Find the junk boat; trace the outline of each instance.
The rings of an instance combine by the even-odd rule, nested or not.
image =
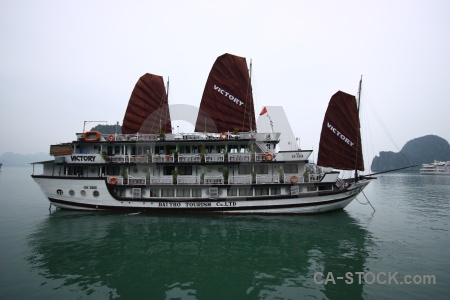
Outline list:
[[[172,133],[167,93],[162,76],[147,73],[139,79],[131,95],[122,125],[122,133],[106,134],[91,130],[76,134],[76,139],[71,142],[50,146],[50,155],[54,156],[54,160],[34,163],[43,165],[42,174],[35,174],[34,167],[32,177],[53,206],[60,208],[83,210],[125,210],[159,212],[235,213],[255,214],[270,213],[285,214],[320,213],[344,208],[366,187],[371,179],[358,175],[357,171],[364,171],[357,102],[356,97],[340,91],[332,96],[323,123],[317,165],[308,162],[313,150],[279,150],[277,145],[282,137],[281,132],[257,132],[256,127],[250,73],[245,58],[225,53],[215,61],[205,86],[194,132],[189,134]],[[333,168],[341,170],[355,170],[355,178],[341,179]],[[265,107],[260,115],[268,113]]]

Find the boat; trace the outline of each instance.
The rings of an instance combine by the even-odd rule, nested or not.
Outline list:
[[[427,175],[450,175],[450,161],[439,161],[435,160],[433,163],[427,164],[422,164],[422,165],[420,169],[420,174]]]
[[[251,82],[251,62],[249,69],[246,58],[229,54],[225,54],[218,57],[214,63],[204,88],[194,132],[173,134],[168,106],[168,96],[162,76],[147,73],[139,79],[131,95],[124,118],[122,133],[104,134],[93,130],[76,134],[76,139],[70,142],[50,146],[50,155],[55,156],[52,160],[34,163],[32,177],[53,206],[60,208],[82,210],[116,210],[183,213],[294,214],[320,213],[345,208],[370,183],[370,178],[359,175],[358,171],[364,171],[359,124],[357,101],[355,96],[339,91],[331,97],[323,122],[317,165],[308,161],[313,150],[297,149],[279,149],[278,145],[281,139],[281,132],[257,132]],[[341,179],[339,170],[355,170],[354,178]],[[35,174],[34,164],[43,165],[42,172]],[[265,107],[260,115],[268,113]]]

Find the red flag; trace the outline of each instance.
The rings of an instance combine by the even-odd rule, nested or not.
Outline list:
[[[266,112],[267,114],[267,110],[266,107],[264,107],[261,112],[260,115],[260,116],[265,114]]]

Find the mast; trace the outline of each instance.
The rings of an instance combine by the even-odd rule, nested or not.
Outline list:
[[[252,59],[250,59],[249,76],[249,85],[248,89],[250,89],[250,93],[252,92],[251,90],[251,86],[252,70]],[[250,117],[250,131],[252,131],[252,117]],[[253,103],[250,103],[249,109],[251,109],[252,106],[253,108]],[[253,97],[251,97],[251,101],[253,101]],[[247,97],[249,93],[248,94],[249,90],[247,93]]]
[[[357,114],[359,120],[359,112],[361,96],[362,79],[362,75],[361,75],[358,92],[357,107]],[[358,158],[358,151],[356,150],[355,156],[356,154],[355,163],[355,182],[359,181],[358,180],[358,172],[357,168]],[[358,138],[357,137],[356,144],[356,148],[357,150],[360,142]],[[360,131],[360,122],[358,122],[359,126],[358,130]]]

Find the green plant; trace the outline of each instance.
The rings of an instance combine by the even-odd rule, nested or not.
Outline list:
[[[303,173],[304,181],[305,182],[309,182],[309,173],[310,172],[306,171]]]
[[[124,178],[123,179],[124,184],[126,184],[128,179],[128,173],[126,168],[122,168],[121,171],[120,175]]]
[[[256,183],[256,173],[254,170],[251,174],[252,179],[252,183]]]
[[[225,167],[222,171],[223,176],[225,184],[226,183],[228,183],[229,173],[229,169]]]
[[[284,171],[282,167],[279,167],[278,170],[279,175],[279,179],[280,183],[284,183]]]
[[[179,170],[175,168],[175,169],[171,171],[172,177],[173,175],[173,181],[175,185],[177,182],[177,178],[179,174]]]

